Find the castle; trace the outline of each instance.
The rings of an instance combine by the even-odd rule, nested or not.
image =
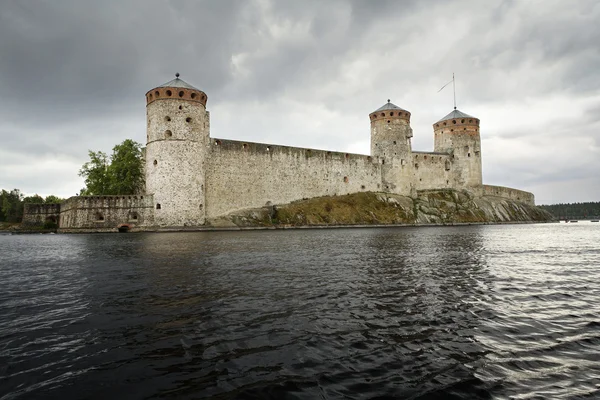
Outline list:
[[[413,133],[410,124],[411,113],[389,102],[369,114],[371,130],[371,155],[356,154],[211,138],[210,133],[210,115],[206,108],[207,94],[185,82],[176,74],[177,78],[146,92],[147,126],[147,142],[145,150],[145,194],[117,196],[74,196],[59,204],[26,204],[23,224],[38,224],[48,221],[56,222],[62,232],[170,229],[207,226],[214,219],[241,210],[288,203],[305,198],[351,194],[363,191],[394,193],[414,197],[418,191],[436,189],[468,190],[475,196],[493,195],[534,205],[534,195],[520,190],[482,184],[482,161],[479,119],[455,109],[433,124],[434,138],[434,152],[413,151],[411,144]]]

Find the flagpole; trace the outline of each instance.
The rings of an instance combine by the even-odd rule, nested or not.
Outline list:
[[[456,102],[456,94],[455,85],[455,81],[454,72],[453,75],[453,81],[452,79],[453,84],[454,100],[454,107],[455,111],[457,109]]]

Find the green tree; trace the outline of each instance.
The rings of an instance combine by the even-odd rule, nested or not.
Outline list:
[[[111,194],[133,194],[138,192],[142,189],[144,182],[141,144],[129,139],[128,139],[119,144],[114,147],[111,157],[111,163],[108,170],[111,184]]]
[[[113,148],[113,152],[109,160],[107,155],[100,151],[96,152],[89,150],[90,161],[84,164],[78,174],[85,178],[85,183],[86,187],[81,190],[80,195],[110,195],[133,194],[142,190],[144,184],[142,152],[140,144],[130,139],[127,139]]]
[[[11,222],[18,222],[22,219],[23,211],[23,195],[19,189],[14,189],[8,193],[5,189],[0,194],[0,221]]]
[[[24,203],[44,203],[44,198],[43,198],[37,194],[34,194],[36,195],[24,197],[22,201]]]
[[[56,203],[60,203],[64,200],[54,195],[48,195],[44,200],[44,202],[47,204]]]
[[[88,152],[90,160],[83,165],[79,172],[79,176],[85,177],[85,188],[81,190],[80,195],[95,195],[108,194],[110,185],[108,171],[108,159],[106,154],[100,151],[96,152],[89,150]]]

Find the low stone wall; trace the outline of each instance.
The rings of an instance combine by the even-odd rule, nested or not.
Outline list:
[[[22,225],[26,227],[40,227],[49,222],[55,224],[59,224],[59,217],[61,210],[61,204],[57,203],[51,203],[47,204],[43,203],[26,203],[24,206]]]
[[[483,185],[483,190],[482,194],[485,196],[495,196],[517,201],[533,206],[535,206],[535,198],[532,193],[516,189],[501,186]]]
[[[154,226],[153,195],[129,195],[127,196],[85,196],[71,197],[62,203],[59,226],[61,232],[74,232],[78,231],[95,232],[113,232],[122,229],[134,231],[141,230],[145,227]]]

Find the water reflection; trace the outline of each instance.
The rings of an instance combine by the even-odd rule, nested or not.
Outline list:
[[[481,398],[535,392],[536,386],[554,395],[568,393],[566,387],[549,389],[549,379],[534,374],[552,374],[561,382],[577,382],[577,393],[593,393],[585,382],[598,382],[599,373],[593,362],[598,341],[597,323],[600,273],[591,267],[600,261],[592,245],[584,246],[574,230],[569,231],[580,245],[566,246],[547,231],[557,227],[489,227],[315,230],[152,234],[23,236],[0,242],[0,250],[11,266],[0,265],[0,395],[3,399],[24,397],[126,397],[307,398]],[[580,258],[572,265],[565,254]]]

